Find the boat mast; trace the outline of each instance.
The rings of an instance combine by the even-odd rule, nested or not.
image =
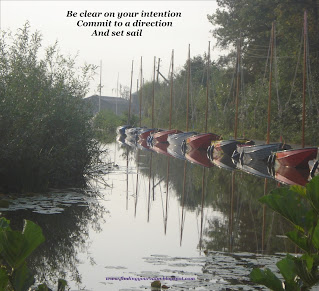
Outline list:
[[[99,92],[99,113],[101,109],[101,94],[102,84],[101,86],[102,78],[102,60],[100,60],[100,77]]]
[[[154,55],[154,61],[153,76],[153,83],[152,98],[152,119],[151,128],[154,128],[154,107],[155,91],[155,72],[156,62],[156,58]]]
[[[173,92],[173,77],[174,61],[174,50],[172,50],[171,65],[171,71],[170,94],[170,105],[169,122],[169,130],[171,129],[172,117],[172,108]]]
[[[235,124],[234,133],[234,137],[235,141],[237,139],[238,123],[238,111],[239,97],[239,93],[240,75],[240,64],[241,46],[241,39],[238,40],[237,49],[237,75],[236,90],[235,105],[236,103],[235,112]]]
[[[272,80],[272,65],[273,59],[274,41],[274,35],[275,25],[273,21],[272,25],[271,36],[271,52],[270,56],[269,75],[269,92],[268,105],[268,109],[267,128],[267,137],[266,144],[269,144],[270,140],[270,130],[271,112],[271,98]]]
[[[186,132],[188,132],[189,126],[189,103],[190,87],[190,45],[189,43],[188,52],[188,66],[187,83],[187,100],[186,117]]]
[[[210,40],[208,46],[207,64],[207,74],[206,91],[206,103],[205,120],[205,133],[207,133],[207,128],[208,110],[209,93],[210,77],[209,71],[210,65]]]
[[[307,35],[307,13],[305,9],[304,14],[304,51],[303,70],[303,94],[302,121],[302,148],[306,147],[305,146],[305,115],[306,117],[305,103],[306,95],[305,97],[306,85],[306,67],[307,49],[306,45]]]
[[[141,61],[140,76],[140,92],[139,96],[140,94],[139,98],[140,96],[139,100],[140,98],[139,103],[139,114],[140,128],[141,126],[141,119],[142,103],[142,91],[143,83],[142,85],[143,80],[142,69],[142,55],[141,57]]]
[[[130,124],[130,120],[131,108],[132,90],[132,86],[133,76],[133,65],[134,61],[132,60],[131,76],[130,88],[129,103],[128,121],[128,124]]]

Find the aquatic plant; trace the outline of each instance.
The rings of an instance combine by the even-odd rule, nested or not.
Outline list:
[[[45,240],[40,227],[31,221],[25,220],[23,230],[22,232],[12,230],[10,227],[10,221],[2,217],[0,220],[0,291],[23,291],[28,290],[34,283],[34,278],[27,266],[26,260],[35,249]],[[67,284],[65,280],[59,279],[58,284],[58,291],[64,291]],[[34,290],[49,290],[46,284],[41,284]]]
[[[276,264],[283,278],[283,281],[280,279],[268,268],[264,270],[258,269],[254,269],[251,273],[251,277],[252,281],[264,285],[273,290],[308,290],[319,283],[319,176],[315,176],[305,187],[299,186],[290,186],[290,188],[277,188],[270,193],[259,200],[278,213],[290,222],[294,226],[294,230],[286,233],[287,237],[298,247],[299,247],[304,254],[295,256],[289,254],[283,259]]]

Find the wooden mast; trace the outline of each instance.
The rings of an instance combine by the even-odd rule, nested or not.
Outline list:
[[[186,132],[188,132],[189,126],[189,103],[190,87],[190,45],[189,43],[188,52],[188,65],[187,82],[187,100],[186,117]]]
[[[239,92],[240,74],[240,64],[241,46],[241,39],[238,40],[237,49],[237,75],[236,90],[235,105],[236,103],[235,114],[235,124],[234,133],[234,137],[235,141],[237,139],[238,125],[238,112],[239,96]]]
[[[274,37],[275,25],[273,21],[272,25],[271,36],[271,52],[270,56],[269,73],[269,91],[268,104],[268,108],[267,127],[267,135],[266,144],[269,144],[270,140],[270,130],[271,112],[271,102],[272,78],[272,67],[273,59],[274,41]]]
[[[205,120],[205,133],[207,133],[207,126],[208,114],[208,110],[209,92],[210,76],[209,72],[210,62],[210,40],[209,43],[208,47],[207,64],[207,74],[206,91],[206,103]]]
[[[129,103],[128,121],[128,124],[130,124],[131,107],[132,92],[132,88],[133,74],[133,67],[134,61],[132,60],[131,76],[130,88]]]
[[[139,121],[140,127],[142,126],[141,123],[141,119],[142,103],[142,92],[143,82],[142,67],[142,55],[141,57],[141,61],[140,76],[140,92],[139,96],[140,94],[139,107]]]
[[[305,9],[304,14],[304,51],[303,70],[303,91],[302,118],[302,148],[306,147],[305,146],[305,122],[306,110],[305,105],[306,93],[305,95],[306,89],[306,68],[307,48],[306,44],[307,38],[307,13]]]
[[[172,119],[172,108],[173,92],[173,78],[174,74],[173,76],[174,64],[174,50],[172,50],[171,65],[171,72],[170,89],[170,105],[169,122],[169,130],[171,129]]]
[[[101,109],[101,92],[102,86],[101,81],[102,83],[102,60],[100,60],[100,77],[99,92],[99,113]]]
[[[156,58],[154,55],[154,60],[153,77],[153,82],[152,99],[152,117],[151,128],[154,128],[154,110],[155,88],[155,78]],[[158,78],[157,76],[157,80],[158,82]]]
[[[181,226],[180,241],[180,245],[182,245],[182,240],[184,224],[184,206],[185,202],[186,182],[186,176],[187,162],[185,159],[184,166],[183,184],[182,203],[182,207]],[[188,68],[187,87],[187,100],[186,119],[186,132],[188,132],[188,128],[189,110],[189,102],[190,82],[190,45],[189,43],[188,52]]]

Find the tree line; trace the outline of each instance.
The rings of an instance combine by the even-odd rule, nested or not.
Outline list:
[[[208,106],[209,110],[208,122],[210,131],[222,134],[225,139],[233,136],[235,120],[235,101],[238,73],[239,87],[239,135],[253,139],[265,139],[267,130],[267,108],[269,85],[270,49],[271,28],[274,22],[275,29],[274,56],[272,65],[271,140],[276,142],[281,138],[285,141],[291,143],[301,143],[302,93],[303,82],[304,16],[304,11],[307,11],[307,30],[306,39],[307,47],[306,70],[307,81],[306,92],[306,144],[316,145],[319,140],[317,133],[319,128],[318,84],[319,72],[319,41],[318,37],[319,25],[318,19],[319,7],[318,1],[279,0],[258,1],[248,0],[217,0],[218,8],[214,13],[207,16],[209,21],[212,25],[212,35],[216,40],[219,47],[226,50],[227,54],[210,63],[209,94]],[[207,69],[207,53],[200,56],[194,56],[191,60],[190,102],[189,117],[191,128],[198,131],[204,131],[204,124],[206,103]],[[173,126],[185,130],[186,116],[187,72],[187,60],[184,67],[174,74],[173,107]],[[167,81],[160,81],[155,84],[155,127],[168,127],[170,89]],[[143,88],[143,105],[144,125],[151,126],[151,111],[153,83],[149,80]],[[237,49],[239,41],[241,53],[238,62]]]

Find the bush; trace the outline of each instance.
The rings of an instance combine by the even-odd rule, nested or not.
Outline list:
[[[93,138],[93,132],[90,124],[91,116],[82,99],[87,92],[89,80],[93,75],[95,67],[91,65],[85,65],[78,75],[79,69],[75,65],[75,58],[65,57],[60,54],[57,43],[45,50],[45,56],[40,60],[41,36],[38,32],[30,33],[30,23],[26,23],[23,28],[18,30],[16,34],[4,33],[0,40],[0,165],[0,188],[4,191],[33,191],[46,189],[50,187],[60,187],[80,185],[84,182],[83,176],[98,153],[97,145]]]

